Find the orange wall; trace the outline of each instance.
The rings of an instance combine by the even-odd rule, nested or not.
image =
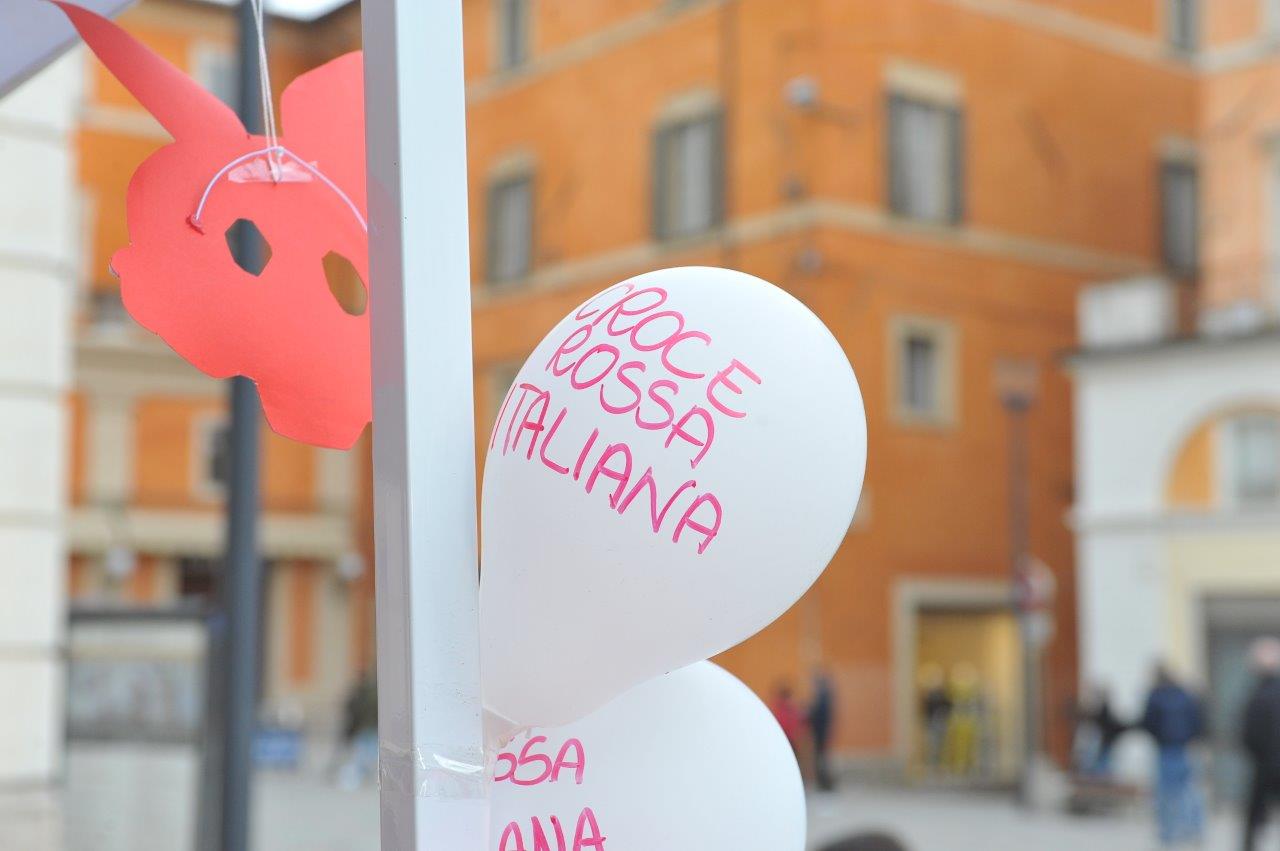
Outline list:
[[[304,686],[310,683],[314,675],[315,659],[317,596],[322,574],[314,563],[299,561],[288,566],[289,575],[288,634],[289,638],[288,675],[293,685]]]
[[[1245,41],[1259,36],[1263,25],[1262,14],[1266,0],[1210,0],[1201,3],[1202,9],[1203,42],[1211,48]]]
[[[1218,74],[1202,83],[1203,103],[1200,132],[1200,166],[1204,230],[1203,275],[1201,298],[1205,306],[1220,306],[1244,299],[1273,300],[1268,273],[1280,250],[1268,234],[1272,216],[1269,206],[1280,211],[1280,203],[1275,198],[1277,169],[1280,162],[1280,102],[1266,94],[1280,85],[1280,63],[1274,61]]]
[[[1030,5],[1042,7],[1047,11],[1066,12],[1085,20],[1111,25],[1136,34],[1157,37],[1162,25],[1162,0],[1109,0],[1102,2],[1095,0],[1030,0]]]
[[[1116,271],[1158,266],[1157,162],[1163,137],[1194,134],[1198,117],[1195,87],[1185,67],[1119,56],[1072,38],[930,0],[776,3],[742,0],[734,5],[695,4],[658,27],[556,70],[497,81],[473,61],[470,146],[473,271],[483,281],[486,189],[492,167],[516,150],[532,154],[536,171],[535,267],[566,276],[567,283],[479,298],[475,326],[478,435],[492,424],[492,369],[522,359],[554,322],[593,291],[646,268],[687,263],[731,264],[779,283],[815,310],[842,343],[857,371],[868,409],[870,453],[865,490],[870,505],[811,594],[761,635],[723,655],[722,661],[762,694],[784,678],[802,684],[815,638],[844,693],[838,745],[850,751],[885,752],[892,740],[894,716],[893,592],[902,579],[1007,579],[1007,424],[993,385],[995,363],[1006,356],[1030,357],[1041,367],[1039,398],[1030,416],[1032,551],[1058,573],[1057,638],[1050,650],[1045,703],[1055,711],[1075,693],[1073,541],[1063,519],[1072,501],[1071,396],[1059,355],[1075,345],[1075,298],[1080,287]],[[730,216],[763,221],[788,209],[783,183],[795,175],[813,197],[855,213],[853,224],[818,223],[728,247],[714,240],[664,249],[600,275],[573,275],[571,261],[649,245],[649,174],[653,123],[671,97],[700,88],[729,92]],[[884,213],[884,108],[886,67],[895,59],[943,71],[959,82],[966,118],[968,214],[961,234],[898,227]],[[888,329],[891,319],[907,314],[950,322],[958,338],[958,420],[949,428],[908,428],[892,420]],[[801,73],[817,78],[827,111],[823,116],[797,114],[782,102],[786,82]],[[1088,4],[1115,25],[1154,34],[1150,3]],[[486,2],[468,3],[469,44],[486,44]],[[731,27],[739,54],[725,78],[724,27]],[[801,250],[816,250],[821,268],[802,274],[795,262]],[[1061,754],[1068,733],[1057,723],[1053,743]],[[982,249],[966,233],[991,235]],[[539,61],[554,66],[553,50]]]
[[[119,284],[109,270],[111,256],[129,243],[125,212],[126,189],[133,172],[153,152],[164,144],[163,140],[132,137],[80,128],[77,133],[79,150],[79,179],[92,203],[92,232],[88,269],[90,286],[94,289],[115,289]]]
[[[77,392],[70,392],[66,399],[69,421],[68,435],[69,481],[68,493],[71,504],[78,504],[84,500],[86,478],[85,459],[86,444],[85,423],[85,405],[83,395]]]
[[[1166,504],[1174,508],[1207,509],[1213,506],[1215,498],[1215,476],[1217,461],[1213,438],[1217,421],[1210,420],[1197,428],[1179,450],[1166,484],[1165,491]]]
[[[539,212],[535,258],[545,264],[648,241],[650,136],[661,109],[674,96],[692,89],[720,87],[722,73],[721,39],[727,26],[735,34],[738,54],[728,78],[734,90],[731,206],[740,214],[762,214],[781,206],[784,177],[799,172],[812,196],[883,209],[884,72],[889,60],[904,60],[949,72],[962,84],[968,129],[968,204],[971,224],[1013,235],[1064,241],[1080,247],[1152,258],[1157,253],[1156,168],[1160,136],[1195,130],[1195,93],[1184,70],[1103,53],[1074,39],[1023,27],[934,0],[784,4],[744,0],[730,6],[695,4],[660,27],[550,74],[516,78],[472,98],[470,145],[473,271],[481,279],[485,268],[484,216],[489,172],[512,150],[527,150],[535,161]],[[801,73],[815,77],[831,115],[799,116],[782,101],[786,82]]]
[[[197,480],[196,437],[201,420],[222,420],[226,406],[219,400],[172,397],[148,397],[138,401],[135,420],[135,454],[134,503],[144,507],[212,507],[221,504],[221,495],[215,490],[200,489]],[[261,481],[263,505],[267,510],[288,511],[308,510],[315,508],[315,456],[311,448],[275,435],[264,425],[261,432]]]
[[[153,604],[157,602],[158,582],[158,565],[155,557],[141,554],[137,559],[135,568],[128,578],[125,590],[126,599],[131,603],[139,605]]]

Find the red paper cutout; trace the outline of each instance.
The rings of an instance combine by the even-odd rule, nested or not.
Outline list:
[[[231,109],[107,19],[69,3],[57,2],[95,54],[176,140],[149,157],[132,176],[126,196],[130,245],[115,252],[111,265],[120,278],[124,306],[136,321],[158,335],[191,364],[217,379],[243,374],[257,383],[268,425],[283,436],[323,447],[350,448],[371,418],[369,311],[353,317],[338,304],[327,283],[322,260],[332,252],[348,259],[367,288],[368,274],[362,55],[349,53],[295,79],[283,93],[281,145],[298,157],[278,156],[285,166],[282,182],[262,181],[270,166],[265,155],[245,157],[268,147],[264,137],[249,135]],[[224,234],[237,219],[251,220],[270,243],[271,258],[257,276],[236,265]],[[221,171],[244,157],[215,182]]]

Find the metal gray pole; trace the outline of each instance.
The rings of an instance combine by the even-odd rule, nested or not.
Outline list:
[[[259,449],[260,405],[254,383],[241,376],[230,380],[230,470],[227,505],[227,536],[221,600],[228,616],[225,730],[222,784],[222,851],[248,851],[251,783],[251,744],[256,726],[261,600],[261,564],[258,551],[257,526],[259,510]],[[249,0],[241,0],[239,7],[239,114],[249,132],[260,132],[257,33],[253,10]],[[237,255],[242,266],[259,267],[263,248],[257,235],[242,228],[236,239]]]
[[[1011,569],[1014,589],[1024,588],[1030,577],[1027,413],[1030,406],[1030,400],[1011,395],[1004,400],[1009,422],[1009,497]],[[1028,591],[1016,592],[1023,662],[1024,751],[1019,797],[1028,806],[1034,805],[1034,788],[1040,753],[1041,738],[1039,648],[1031,633],[1032,612],[1027,599]]]

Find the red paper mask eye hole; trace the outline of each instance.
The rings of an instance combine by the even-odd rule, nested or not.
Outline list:
[[[324,256],[322,262],[329,288],[335,299],[346,313],[353,316],[360,316],[365,312],[367,305],[367,290],[357,270],[350,260],[337,252],[331,251]]]
[[[250,220],[241,218],[236,220],[226,231],[225,236],[232,258],[241,269],[256,277],[261,275],[272,257],[271,246],[256,224]],[[247,253],[242,253],[241,248],[245,243],[246,239],[251,247]]]

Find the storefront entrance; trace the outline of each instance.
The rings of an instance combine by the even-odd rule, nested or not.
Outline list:
[[[912,757],[913,773],[922,778],[983,783],[1003,783],[1016,777],[1022,719],[1019,699],[1021,678],[1020,651],[1017,621],[1011,611],[1003,607],[962,608],[923,606],[917,612],[914,668],[915,692],[915,739]]]
[[[1224,803],[1238,803],[1247,795],[1249,776],[1248,762],[1240,746],[1242,715],[1253,684],[1253,676],[1250,667],[1250,645],[1258,638],[1265,636],[1280,636],[1280,597],[1231,598],[1218,597],[1205,600],[1206,656],[1208,680],[1206,693],[1208,724],[1213,747],[1212,777],[1215,800]]]

